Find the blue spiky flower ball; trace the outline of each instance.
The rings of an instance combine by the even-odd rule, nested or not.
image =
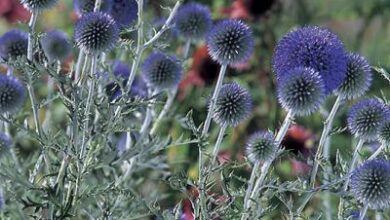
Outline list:
[[[181,79],[183,74],[183,70],[182,66],[176,56],[165,54],[161,52],[154,52],[145,60],[142,66],[142,73],[144,77],[145,81],[146,81],[150,88],[158,90],[170,89],[178,85]]]
[[[266,131],[260,131],[251,135],[248,140],[246,144],[246,154],[249,160],[253,163],[267,161],[272,159],[276,152],[278,148],[274,135],[270,132]]]
[[[381,142],[387,146],[390,146],[390,116],[382,125],[379,131],[379,138]]]
[[[347,64],[347,57],[346,57],[343,44],[336,35],[328,30],[314,26],[308,26],[294,30],[284,36],[279,42],[275,49],[273,60],[273,67],[279,79],[289,72],[293,68],[302,66],[312,68],[320,74],[324,82],[325,88],[325,93],[329,94],[339,87],[346,76]]]
[[[179,8],[174,20],[175,26],[181,36],[188,40],[200,40],[205,37],[212,25],[212,19],[210,11],[207,7],[201,4],[197,3],[187,3]]]
[[[21,0],[21,2],[28,10],[33,11],[42,11],[40,10],[48,9],[56,5],[58,1],[59,0]]]
[[[72,50],[72,47],[69,41],[67,36],[64,32],[56,30],[54,30],[46,33],[40,40],[41,45],[44,52],[50,63],[52,63],[58,60],[59,61],[63,62],[67,58],[68,58]]]
[[[337,94],[347,99],[352,99],[360,97],[365,94],[368,90],[371,84],[372,79],[372,75],[371,68],[367,60],[362,56],[358,54],[354,53],[349,53],[347,56],[347,67],[346,76],[342,83],[338,89]]]
[[[119,28],[124,28],[128,27],[133,24],[136,20],[138,15],[138,5],[136,0],[114,0],[112,6],[110,13],[116,22]]]
[[[108,52],[115,46],[119,39],[119,31],[117,26],[114,20],[110,15],[100,12],[92,12],[84,15],[80,19],[76,24],[75,29],[75,41],[78,47],[83,50],[88,54],[92,55],[96,55],[102,52]]]
[[[308,115],[318,110],[318,109],[322,104],[324,100],[325,96],[325,88],[324,83],[321,77],[318,72],[311,68],[298,67],[290,70],[285,74],[280,76],[277,87],[278,99],[282,106],[287,110],[297,115]]]
[[[390,205],[390,162],[386,160],[369,160],[364,163],[353,171],[351,175],[350,185],[352,194],[357,200],[365,205],[367,204],[371,209],[387,209]]]
[[[13,113],[15,112],[21,108],[25,101],[25,89],[21,82],[16,78],[12,76],[8,76],[3,74],[0,74],[0,112],[1,114],[6,113]]]
[[[253,51],[254,40],[252,34],[252,32],[249,27],[241,21],[237,20],[229,19],[217,23],[212,29],[209,33],[207,37],[207,44],[209,53],[211,57],[219,63],[223,65],[234,64],[242,63],[247,61],[251,55]]]
[[[235,127],[250,116],[252,109],[252,98],[247,90],[236,83],[230,83],[222,86],[218,97],[215,102],[215,107],[212,116],[216,123],[220,125],[226,125]]]
[[[347,118],[348,127],[352,134],[357,137],[362,138],[368,140],[373,140],[377,138],[379,133],[380,129],[385,121],[390,118],[389,113],[390,115],[389,107],[385,105],[382,101],[374,98],[365,99],[358,102],[353,105],[350,110],[348,114],[348,120]]]
[[[4,34],[0,39],[0,61],[2,60],[7,61],[11,60],[15,60],[19,57],[22,57],[27,55],[28,42],[28,35],[27,33],[17,29],[13,29],[5,33]]]

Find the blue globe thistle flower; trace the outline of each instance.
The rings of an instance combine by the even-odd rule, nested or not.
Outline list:
[[[325,88],[325,93],[329,94],[339,87],[346,76],[347,64],[347,60],[343,45],[343,44],[335,34],[325,29],[314,26],[308,26],[290,32],[281,39],[276,47],[273,58],[273,67],[276,72],[278,78],[280,78],[287,74],[293,68],[301,66],[312,68],[320,74],[324,82]]]
[[[324,83],[320,75],[314,69],[310,68],[301,67],[297,67],[290,70],[285,74],[279,78],[277,87],[278,97],[279,101],[284,108],[293,113],[297,115],[308,115],[318,110],[318,109],[322,104],[324,100],[325,96],[325,88]]]
[[[244,120],[249,117],[252,110],[252,98],[248,91],[236,83],[230,83],[222,86],[220,93],[215,103],[215,108],[212,116],[216,123],[222,126],[223,125],[233,126],[234,127],[241,123]]]
[[[389,108],[382,102],[377,99],[372,98],[366,99],[358,102],[354,104],[351,108],[349,112],[347,121],[350,132],[357,137],[363,138],[368,140],[372,140],[378,137],[379,131],[381,127],[386,120],[389,116]]]
[[[142,68],[142,73],[145,80],[151,88],[161,90],[173,88],[175,86],[180,82],[183,73],[183,69],[178,59],[174,56],[169,55],[159,52],[153,52],[144,62]]]
[[[337,94],[345,98],[349,99],[353,99],[361,96],[365,94],[368,90],[371,84],[372,77],[371,68],[369,64],[366,59],[362,56],[358,54],[354,53],[349,53],[347,56],[347,67],[346,76],[342,83],[338,89]]]
[[[11,138],[9,136],[2,132],[0,132],[0,157],[2,157],[7,152],[8,152],[11,147],[13,143]]]
[[[137,0],[114,0],[110,14],[114,19],[120,28],[124,28],[128,27],[137,19],[138,15],[138,5],[136,1]]]
[[[80,16],[87,13],[93,12],[95,6],[96,0],[74,0],[74,9],[77,15],[78,14]],[[107,13],[110,13],[113,3],[113,0],[102,0],[101,6],[99,11]]]
[[[225,65],[230,64],[235,64],[242,63],[248,60],[253,51],[254,40],[252,34],[252,32],[248,26],[241,21],[237,20],[228,19],[220,22],[215,25],[212,31],[210,31],[207,37],[207,43],[210,56],[215,60],[221,64]]]
[[[63,62],[67,58],[68,58],[71,52],[72,48],[67,36],[64,32],[55,30],[46,33],[40,40],[41,45],[44,52],[50,63],[52,63],[56,61],[57,60]]]
[[[106,52],[112,49],[119,39],[119,31],[115,22],[112,17],[107,14],[100,12],[94,12],[83,15],[80,19],[76,24],[75,29],[75,40],[78,47],[82,49],[89,54],[97,54],[102,52]]]
[[[129,66],[125,63],[118,60],[115,60],[113,63],[113,75],[119,78],[120,79],[127,79],[129,77],[131,70]]]
[[[390,146],[390,117],[388,117],[381,127],[379,131],[379,138],[381,142],[387,146]]]
[[[268,132],[260,131],[255,133],[250,136],[246,144],[246,153],[249,160],[253,163],[255,163],[259,161],[266,161],[272,159],[276,152],[278,148],[278,147],[274,139],[274,135],[270,132]]]
[[[57,4],[58,0],[21,0],[21,2],[28,10],[33,11],[40,11],[46,9],[48,9],[52,7]]]
[[[354,170],[351,175],[350,183],[351,191],[354,197],[360,202],[366,205],[366,204],[372,209],[387,209],[390,205],[390,162],[386,160],[369,160]]]
[[[12,113],[20,109],[24,103],[25,99],[25,89],[21,82],[16,78],[12,76],[8,76],[3,74],[0,74],[0,112],[1,114],[6,113]]]
[[[196,3],[187,3],[179,8],[176,15],[174,20],[175,24],[175,28],[178,30],[179,34],[187,40],[199,40],[203,38],[207,34],[210,29],[212,25],[212,21],[211,14],[208,8],[202,4]]]
[[[26,56],[27,54],[28,42],[28,35],[27,33],[17,29],[13,29],[5,33],[0,39],[0,61],[2,60],[6,61],[10,60],[14,60],[18,58],[19,57]]]

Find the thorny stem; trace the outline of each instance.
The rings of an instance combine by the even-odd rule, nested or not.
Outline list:
[[[220,70],[218,79],[214,90],[213,95],[210,101],[210,105],[208,111],[207,117],[204,123],[202,132],[201,137],[205,137],[209,129],[212,117],[212,113],[214,110],[215,106],[215,102],[218,97],[220,90],[222,86],[227,67],[227,65],[222,65]],[[203,150],[200,146],[199,149],[199,168],[198,172],[199,178],[199,192],[200,190],[199,203],[200,205],[196,206],[199,210],[199,207],[202,213],[202,216],[207,217],[207,212],[205,190],[205,179],[203,174],[204,164],[204,159],[203,161],[204,154]],[[198,210],[196,212],[197,213],[200,211]]]
[[[277,153],[268,161],[264,162],[264,163],[261,167],[261,172],[260,176],[255,183],[255,186],[254,186],[250,196],[247,200],[248,201],[244,201],[244,205],[247,204],[244,207],[243,215],[241,219],[245,220],[249,217],[250,211],[252,205],[252,201],[255,201],[256,199],[259,195],[261,188],[263,187],[266,176],[268,173],[269,169],[273,162],[279,154],[280,149],[280,145],[288,130],[291,124],[294,119],[294,115],[290,110],[286,116],[282,125],[275,139],[276,144],[278,147]],[[252,175],[256,175],[257,170],[253,168],[251,175],[252,179]]]
[[[212,158],[212,160],[211,165],[215,164],[217,159],[218,154],[220,146],[221,143],[224,137],[227,126],[227,124],[223,124],[220,129],[218,137],[213,149]]]
[[[361,212],[360,211],[359,220],[364,220],[366,214],[368,209],[368,204],[364,205],[364,206]]]
[[[347,177],[342,188],[343,192],[346,192],[348,188],[349,184],[350,177],[351,173],[355,166],[357,160],[359,156],[359,153],[365,141],[363,140],[365,139],[360,138],[356,147],[354,151],[352,159],[347,173],[346,174]],[[338,219],[343,219],[344,211],[344,200],[341,196],[338,209]]]
[[[329,134],[332,129],[335,116],[341,104],[343,99],[339,96],[338,96],[332,108],[330,113],[324,123],[324,127],[322,132],[317,151],[315,157],[313,167],[311,172],[310,181],[310,187],[314,189],[316,177],[318,172],[319,165],[324,154],[324,152],[330,150],[324,148],[329,137]],[[299,215],[303,210],[314,194],[315,193],[310,193],[308,194],[307,194],[304,200],[297,210],[297,215]],[[329,144],[328,147],[330,146]]]
[[[27,58],[30,61],[34,60],[33,59],[33,50],[35,43],[34,41],[35,29],[37,18],[38,12],[35,10],[33,10],[30,19],[28,26],[29,27],[28,40]]]
[[[161,122],[168,112],[172,105],[176,96],[178,89],[176,86],[174,89],[168,92],[168,95],[167,100],[163,108],[158,117],[154,123],[150,132],[151,135],[155,134]]]

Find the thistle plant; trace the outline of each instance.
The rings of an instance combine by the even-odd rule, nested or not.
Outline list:
[[[7,76],[1,73],[0,78],[0,111],[2,114],[7,113],[14,113],[19,110],[24,103],[25,101],[25,88],[21,82],[16,78],[13,76]]]
[[[46,33],[46,35],[41,38],[40,41],[43,50],[50,64],[56,61],[63,62],[67,58],[68,58],[71,52],[71,46],[67,37],[66,34],[60,31],[53,30]]]

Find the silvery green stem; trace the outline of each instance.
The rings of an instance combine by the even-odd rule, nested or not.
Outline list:
[[[330,144],[326,145],[326,143],[329,137],[329,134],[332,129],[335,116],[341,104],[343,99],[339,96],[338,96],[333,106],[331,111],[326,119],[324,123],[324,127],[322,132],[318,147],[314,160],[313,168],[312,169],[310,179],[310,187],[314,189],[316,177],[318,172],[319,165],[321,161],[323,154],[325,157],[325,152],[329,152],[329,149],[324,149],[325,145],[326,146],[330,147]],[[314,192],[306,195],[303,202],[297,210],[297,214],[299,215],[303,210],[314,194]]]
[[[62,186],[62,184],[65,173],[66,170],[69,162],[69,155],[65,154],[61,163],[60,169],[59,169],[55,184],[57,187],[57,193],[58,191]]]
[[[86,56],[82,49],[80,49],[80,50],[77,61],[75,70],[74,81],[77,82],[79,80],[82,68],[83,63],[84,65],[84,60]]]
[[[248,218],[252,204],[252,201],[256,200],[263,185],[267,174],[268,174],[269,169],[273,162],[279,154],[280,146],[280,145],[288,130],[293,120],[294,116],[294,115],[290,110],[286,116],[282,125],[275,139],[276,144],[278,147],[277,153],[269,160],[264,162],[262,166],[261,167],[261,172],[260,176],[255,183],[255,184],[249,198],[247,199],[246,206],[244,206],[243,217],[240,219],[245,220]],[[252,171],[255,171],[256,173],[256,169],[252,170],[251,177],[252,179],[252,175],[257,175],[257,174]]]
[[[258,174],[259,168],[260,170],[261,165],[260,161],[257,161],[254,165],[252,169],[252,170],[248,184],[248,186],[246,190],[246,193],[244,199],[244,207],[247,207],[248,205],[249,199],[253,189],[254,184]],[[244,219],[246,218],[244,214],[242,217],[242,219]]]
[[[184,60],[188,58],[189,53],[191,45],[191,40],[188,40],[185,45],[183,53],[183,56]]]
[[[94,7],[94,12],[96,12],[100,10],[102,2],[102,0],[96,0]]]
[[[119,176],[116,182],[115,181],[115,186],[117,187],[121,184],[125,182],[130,175],[132,171],[133,166],[134,168],[135,160],[137,158],[133,157],[128,161],[130,162],[125,161],[125,165],[128,167],[126,167],[126,171],[120,178]]]
[[[37,18],[38,12],[34,10],[32,12],[28,26],[29,27],[28,40],[27,58],[30,61],[32,61],[33,55],[33,49],[35,44],[34,39],[35,29]]]
[[[386,146],[383,142],[380,147],[368,158],[368,160],[372,160],[376,158],[386,147]]]
[[[14,68],[10,66],[7,66],[7,76],[11,76],[13,73]]]
[[[380,211],[376,211],[375,216],[375,220],[382,220],[383,218],[382,213]]]
[[[150,132],[152,135],[156,132],[161,122],[168,112],[172,105],[176,96],[178,89],[177,85],[175,88],[170,91],[168,91],[168,95],[167,100],[163,108],[158,117],[154,123]]]
[[[221,144],[224,137],[227,126],[227,124],[223,124],[220,129],[217,140],[214,146],[212,156],[212,161],[211,165],[215,164],[217,159],[218,154],[220,146],[220,144]]]
[[[368,209],[368,204],[364,205],[363,209],[361,211],[359,216],[359,220],[364,220],[366,214]]]
[[[206,120],[205,120],[202,132],[202,136],[206,136],[207,133],[209,129],[211,123],[212,115],[214,111],[215,107],[215,103],[219,95],[220,90],[222,86],[224,78],[226,72],[227,66],[225,63],[224,65],[222,65],[220,70],[218,79],[212,96],[210,103]]]
[[[343,192],[346,192],[348,188],[350,179],[351,172],[352,172],[355,166],[357,160],[359,156],[359,152],[363,146],[364,142],[365,142],[364,139],[359,139],[358,143],[354,151],[350,165],[348,170],[346,174],[347,177],[342,188]],[[338,209],[338,219],[343,219],[344,209],[344,200],[341,196]]]
[[[43,153],[41,152],[38,158],[36,164],[35,162],[34,168],[30,175],[29,180],[30,183],[34,183],[35,178],[37,175],[40,169],[41,163],[42,165],[43,157]]]

